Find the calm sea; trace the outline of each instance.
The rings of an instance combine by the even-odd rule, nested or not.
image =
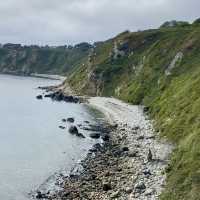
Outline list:
[[[43,92],[35,88],[39,86],[53,85],[60,82],[53,80],[25,77],[21,77],[5,75],[0,75],[0,199],[5,200],[27,200],[28,198],[27,194],[32,190],[34,190],[54,173],[64,169],[67,172],[74,166],[76,162],[84,157],[89,149],[96,141],[88,137],[87,132],[82,132],[87,136],[84,140],[71,135],[68,133],[67,129],[58,129],[59,125],[67,125],[62,122],[62,118],[74,117],[76,124],[83,124],[86,119],[95,123],[95,117],[90,114],[86,106],[79,104],[73,104],[61,102],[54,102],[48,98],[41,100],[37,100],[35,97]]]

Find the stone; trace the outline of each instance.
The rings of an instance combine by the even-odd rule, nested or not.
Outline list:
[[[59,126],[60,129],[65,129],[65,127],[63,126]]]
[[[41,95],[39,95],[35,97],[39,100],[43,99],[43,96]]]
[[[41,191],[37,191],[35,198],[38,199],[43,199],[48,197],[46,195],[41,193]]]
[[[144,171],[143,169],[143,174],[146,175],[151,175],[151,173],[150,169],[145,169]]]
[[[134,188],[137,190],[141,191],[146,189],[146,187],[144,183],[145,182],[140,181],[142,182],[138,182],[135,186]]]
[[[123,148],[122,146],[122,151],[129,151],[129,148],[125,146]]]
[[[74,118],[70,117],[72,118],[67,118],[67,122],[73,123],[75,121]]]
[[[81,138],[85,138],[85,136],[81,133],[78,132],[76,135]]]
[[[109,141],[110,138],[108,134],[103,134],[102,136],[102,140],[105,141]]]
[[[62,122],[66,122],[67,120],[63,118],[62,121]]]
[[[74,134],[78,135],[77,134],[79,133],[77,127],[75,126],[70,126],[69,131],[69,133]]]
[[[100,133],[91,133],[89,136],[94,139],[99,139],[100,137]]]
[[[101,188],[105,191],[107,191],[111,190],[111,184],[108,182],[104,182],[102,187],[104,188]]]
[[[143,140],[144,138],[144,136],[140,136],[136,139],[139,140]]]
[[[139,130],[141,128],[138,126],[136,126],[131,129],[133,130]]]
[[[127,187],[126,189],[125,187],[125,192],[128,194],[132,193],[133,189],[132,187]]]
[[[149,107],[144,107],[143,110],[144,112],[148,112],[149,111]]]

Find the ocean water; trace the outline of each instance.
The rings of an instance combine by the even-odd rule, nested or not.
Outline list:
[[[88,137],[88,133],[83,131],[86,137],[85,139],[81,139],[68,133],[67,129],[58,129],[59,125],[69,125],[62,122],[62,118],[75,117],[75,124],[83,124],[85,120],[88,120],[95,124],[96,119],[95,118],[84,105],[61,102],[55,102],[48,98],[44,98],[43,100],[37,100],[35,97],[43,92],[37,89],[38,86],[54,85],[60,82],[53,80],[35,78],[4,75],[0,75],[0,199],[5,200],[25,200],[29,199],[28,194],[31,190],[35,190],[47,179],[56,172],[63,170],[67,172],[74,166],[77,161],[83,158],[91,147],[96,141]]]

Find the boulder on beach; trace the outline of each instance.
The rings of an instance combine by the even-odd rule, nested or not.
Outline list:
[[[104,182],[103,184],[103,188],[101,188],[105,191],[107,191],[111,190],[111,184],[108,182]]]

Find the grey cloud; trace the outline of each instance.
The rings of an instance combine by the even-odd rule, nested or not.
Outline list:
[[[118,33],[128,29],[133,31],[146,29],[149,28],[155,28],[165,21],[173,19],[191,21],[199,17],[199,13],[200,1],[198,0],[144,0],[27,0],[8,0],[0,2],[0,42],[5,43],[10,42],[15,43],[48,45],[59,45],[73,43],[77,43],[83,41],[93,42],[94,41],[106,39]]]

